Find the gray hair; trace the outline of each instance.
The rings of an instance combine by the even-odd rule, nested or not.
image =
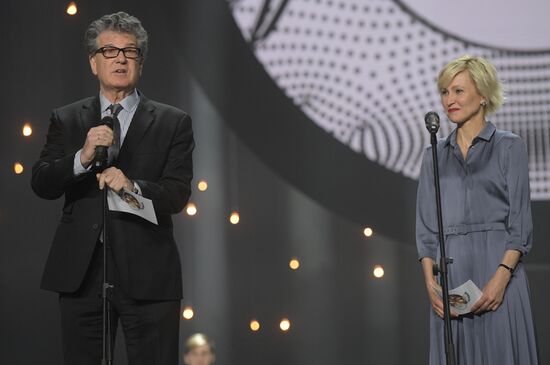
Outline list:
[[[195,333],[189,337],[186,341],[184,349],[184,354],[187,354],[199,346],[208,345],[209,349],[212,354],[215,354],[215,345],[213,341],[206,335],[202,333]]]
[[[85,33],[84,39],[84,43],[87,53],[91,58],[98,48],[97,41],[98,35],[104,31],[112,31],[131,34],[135,36],[137,40],[137,47],[141,49],[142,58],[141,63],[145,60],[148,50],[148,36],[147,32],[143,27],[139,19],[124,12],[119,12],[111,14],[105,15],[91,23]]]

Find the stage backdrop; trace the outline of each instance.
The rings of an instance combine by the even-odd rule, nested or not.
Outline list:
[[[97,93],[97,82],[90,73],[81,39],[89,22],[104,14],[123,10],[139,17],[150,34],[151,47],[139,88],[147,97],[180,107],[193,115],[196,141],[193,201],[199,211],[193,217],[184,213],[174,216],[174,226],[184,270],[184,305],[194,308],[195,317],[182,321],[181,340],[194,331],[205,331],[217,341],[218,364],[427,364],[429,306],[414,246],[414,208],[419,162],[429,137],[422,123],[425,112],[435,110],[445,119],[439,105],[435,79],[438,70],[446,61],[466,53],[487,57],[494,62],[504,80],[507,93],[506,105],[490,119],[500,128],[512,130],[524,138],[529,150],[536,246],[526,260],[532,291],[540,345],[550,341],[550,316],[547,312],[547,278],[550,273],[549,224],[549,130],[550,26],[545,17],[550,11],[550,5],[543,1],[504,4],[495,0],[454,2],[430,0],[218,0],[146,2],[125,0],[78,3],[78,14],[66,15],[67,0],[19,2],[8,0],[0,15],[0,35],[4,49],[1,66],[3,80],[0,137],[0,356],[7,364],[61,364],[61,346],[56,295],[39,290],[40,276],[60,214],[61,201],[41,201],[30,192],[30,170],[44,143],[51,109]],[[123,364],[123,341],[118,337],[116,363]],[[291,329],[284,333],[278,326],[283,317],[290,319]],[[227,221],[232,211],[240,214],[239,225]],[[380,280],[372,275],[378,264],[386,273]],[[26,138],[20,132],[26,122],[34,131]],[[195,184],[200,180],[208,181],[208,189],[202,193]],[[248,326],[253,319],[262,325],[256,333]],[[440,135],[446,136],[452,126],[444,121]],[[291,258],[300,261],[298,270],[288,268]],[[542,363],[550,358],[547,348],[541,347]],[[25,168],[20,175],[12,170],[17,161]],[[369,238],[363,234],[366,226],[375,232]]]

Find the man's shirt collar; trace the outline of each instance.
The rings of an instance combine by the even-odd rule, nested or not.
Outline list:
[[[134,89],[134,91],[128,95],[122,100],[118,103],[124,108],[122,109],[130,113],[134,111],[137,107],[139,103],[140,99],[137,89]],[[100,91],[99,100],[100,98],[100,103],[102,114],[108,109],[111,103]]]

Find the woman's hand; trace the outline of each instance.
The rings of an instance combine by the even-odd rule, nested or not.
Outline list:
[[[482,291],[482,295],[474,305],[472,308],[472,312],[479,314],[489,311],[496,311],[503,301],[506,288],[511,278],[511,273],[507,270],[501,267],[499,267],[493,276],[485,286]]]
[[[425,257],[421,259],[422,268],[423,266],[424,277],[429,298],[433,309],[438,316],[442,318],[444,317],[444,313],[442,297],[442,289],[435,279],[433,272],[434,260],[428,257]],[[458,317],[458,314],[451,309],[450,313],[452,317]]]
[[[432,306],[432,308],[439,317],[442,318],[444,317],[444,310],[442,296],[441,298],[442,293],[442,289],[440,285],[434,280],[436,279],[431,279],[426,281],[426,287],[428,291],[429,298]],[[451,318],[455,318],[459,316],[451,307],[450,310]]]

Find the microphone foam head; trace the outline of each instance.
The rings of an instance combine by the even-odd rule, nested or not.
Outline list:
[[[437,132],[439,128],[440,124],[440,120],[439,116],[436,112],[432,111],[429,111],[425,116],[425,125],[429,132]]]

